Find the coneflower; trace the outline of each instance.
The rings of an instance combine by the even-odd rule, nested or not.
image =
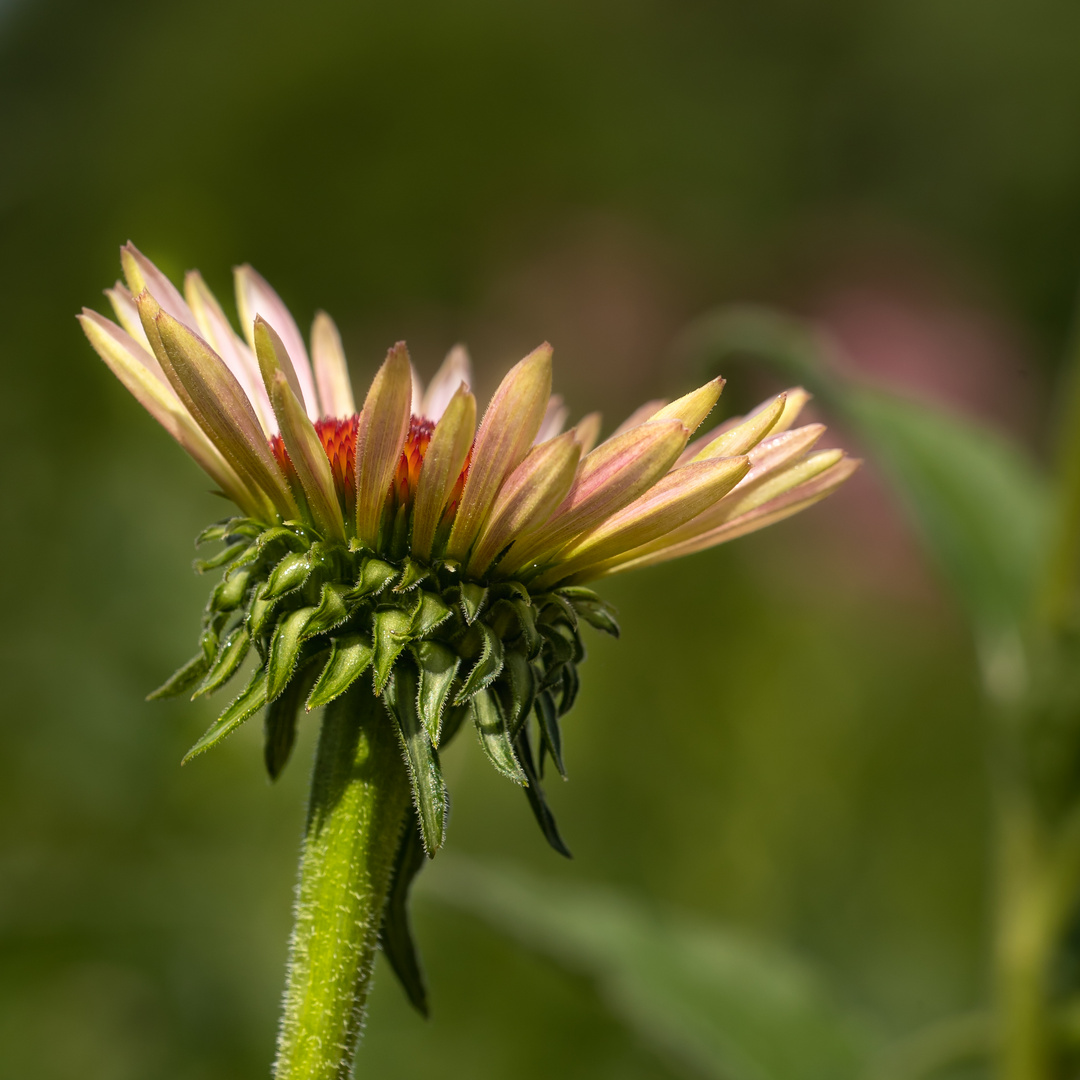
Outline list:
[[[240,513],[204,531],[198,542],[222,542],[220,553],[196,564],[199,571],[225,569],[205,608],[199,651],[150,697],[220,690],[254,656],[246,685],[183,760],[206,751],[260,710],[265,710],[265,763],[272,778],[280,774],[293,746],[298,714],[325,705],[303,851],[276,1075],[281,1080],[319,1080],[348,1075],[358,1039],[376,947],[380,943],[415,1006],[426,1012],[426,994],[408,923],[406,900],[412,878],[444,841],[447,799],[438,752],[470,721],[493,767],[522,787],[541,829],[554,849],[568,855],[540,786],[546,758],[564,775],[559,724],[578,692],[582,623],[617,636],[615,613],[585,583],[710,547],[790,516],[829,494],[858,467],[840,450],[815,451],[822,425],[793,426],[808,395],[793,389],[691,441],[713,408],[724,384],[717,378],[673,402],[649,401],[599,443],[600,418],[593,413],[565,432],[566,409],[552,391],[551,347],[542,344],[508,372],[478,422],[465,349],[456,346],[423,391],[403,342],[392,347],[357,412],[340,337],[329,315],[317,314],[308,346],[278,294],[247,265],[236,270],[236,300],[245,336],[239,337],[198,273],[188,273],[182,293],[130,243],[121,252],[126,282],[107,290],[117,321],[85,309],[79,320],[94,348],[129,390],[199,464]]]

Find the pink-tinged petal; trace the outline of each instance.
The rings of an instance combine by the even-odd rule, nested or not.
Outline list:
[[[421,412],[424,395],[424,389],[422,380],[414,364],[410,363],[410,373],[412,384],[411,407],[411,414],[421,416]]]
[[[325,416],[341,419],[347,418],[356,412],[354,397],[346,359],[339,332],[332,318],[326,312],[320,311],[315,314],[311,335],[313,368],[320,402]]]
[[[249,487],[261,489],[284,518],[298,517],[298,507],[272,454],[254,411],[235,378],[221,359],[197,334],[162,310],[149,293],[144,291],[136,299],[147,335],[161,364],[175,391],[209,439]]]
[[[613,432],[608,441],[612,440],[628,431],[645,423],[654,417],[659,410],[667,405],[666,399],[654,399],[646,402],[631,413]]]
[[[302,486],[316,526],[327,537],[341,541],[346,539],[344,521],[327,455],[320,439],[281,369],[272,370],[270,381],[270,396],[290,459]],[[278,343],[270,343],[267,324],[259,323],[256,327],[256,343],[261,362],[263,353],[276,352]],[[264,368],[269,371],[273,365],[268,361]]]
[[[715,405],[726,381],[722,378],[718,377],[660,409],[649,419],[654,420],[679,419],[692,433],[701,424]]]
[[[145,289],[152,295],[161,309],[191,329],[196,329],[196,322],[193,314],[183,297],[169,279],[144,255],[129,241],[121,250],[121,260],[130,295],[135,298]]]
[[[725,425],[723,429],[709,434],[689,446],[683,456],[687,462],[746,454],[761,442],[773,429],[785,410],[786,394],[782,394],[765,403],[736,424]]]
[[[751,470],[730,495],[720,501],[681,529],[676,540],[707,531],[730,519],[735,503],[748,497],[762,485],[804,457],[813,447],[825,431],[824,425],[815,424],[770,436],[749,452]]]
[[[185,297],[197,323],[195,328],[226,364],[237,380],[253,407],[265,433],[270,436],[278,431],[277,422],[256,359],[251,350],[234,331],[218,301],[197,271],[190,271],[185,277]]]
[[[299,396],[309,418],[314,421],[319,418],[321,411],[307,350],[297,325],[287,307],[270,285],[248,264],[234,269],[235,292],[243,332],[251,349],[255,350],[254,323],[256,316],[261,315],[280,335],[293,366],[301,392]]]
[[[730,519],[759,507],[774,498],[811,479],[839,462],[845,455],[839,448],[810,454],[781,469],[772,472],[758,483],[734,493],[727,512]]]
[[[525,457],[538,431],[550,396],[552,348],[546,342],[517,364],[504,378],[486,410],[477,435],[470,467],[447,547],[447,557],[463,561],[486,519],[502,482]]]
[[[108,298],[119,323],[128,334],[148,351],[150,351],[150,345],[143,329],[133,297],[128,291],[124,283],[118,280],[112,288],[104,290],[105,294]]]
[[[600,412],[592,412],[583,417],[574,428],[575,439],[581,447],[581,453],[583,457],[591,452],[598,440],[602,422],[602,416]]]
[[[133,397],[147,410],[244,513],[264,518],[271,509],[266,500],[257,498],[218,452],[192,418],[160,370],[159,364],[132,336],[109,320],[85,308],[78,320],[92,346]]]
[[[640,496],[668,471],[686,444],[689,432],[678,419],[646,423],[605,441],[583,459],[571,490],[547,522],[521,537],[498,565],[499,574],[508,574],[551,555],[568,542],[615,514]]]
[[[633,569],[638,569],[695,553],[761,529],[800,512],[831,494],[861,466],[860,459],[844,458],[811,479],[758,507],[740,515],[706,532],[672,543],[666,538],[606,561],[573,578],[575,583]]]
[[[812,395],[802,387],[794,387],[785,392],[786,396],[785,407],[782,415],[772,429],[772,433],[776,434],[786,431],[792,427],[798,418],[806,404],[811,400]]]
[[[488,519],[477,538],[467,569],[470,574],[479,575],[484,573],[499,553],[521,532],[544,522],[566,496],[573,482],[582,450],[571,430],[535,446],[503,484],[493,505]]]
[[[537,579],[536,588],[543,588],[594,565],[667,535],[714,504],[733,488],[749,469],[750,463],[747,457],[732,457],[695,463],[665,475],[644,495],[561,552],[558,561]]]
[[[548,441],[561,433],[569,413],[561,395],[553,394],[549,400],[538,432],[534,441],[534,445]]]
[[[261,380],[268,396],[272,396],[273,373],[279,370],[283,373],[295,396],[303,404],[302,390],[294,367],[283,340],[274,327],[262,315],[256,315],[253,324],[253,341]]]
[[[463,381],[445,406],[438,421],[421,464],[414,501],[411,546],[414,555],[423,560],[430,558],[436,529],[467,459],[475,435],[477,410],[475,398]]]
[[[409,428],[412,392],[411,367],[408,352],[404,342],[399,342],[389,352],[369,390],[358,423],[356,451],[357,513],[357,535],[370,550],[377,550],[382,513]]]
[[[468,388],[472,386],[472,372],[468,351],[460,344],[453,347],[447,355],[428,387],[422,402],[420,415],[437,422],[462,383]]]

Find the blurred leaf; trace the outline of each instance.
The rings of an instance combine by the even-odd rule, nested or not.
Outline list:
[[[424,885],[439,898],[484,919],[521,942],[593,978],[615,1015],[664,1054],[690,1069],[691,1074],[723,1080],[842,1080],[863,1075],[874,1045],[870,1035],[834,1005],[813,972],[796,959],[730,931],[676,916],[656,914],[627,896],[606,889],[568,885],[444,855]]]
[[[828,345],[805,325],[763,310],[743,307],[704,319],[687,338],[688,347],[715,362],[740,354],[763,357],[800,382],[851,424],[886,472],[912,516],[920,534],[977,628],[991,631],[1024,620],[1034,600],[1046,552],[1051,498],[1050,484],[1028,452],[1003,434],[945,409],[858,384],[833,371]]]

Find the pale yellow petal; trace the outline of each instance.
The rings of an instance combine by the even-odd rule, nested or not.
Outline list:
[[[512,368],[500,385],[486,410],[477,435],[469,472],[447,547],[447,557],[463,561],[487,517],[502,481],[525,457],[538,431],[550,396],[552,347],[545,343]]]
[[[501,551],[522,531],[543,523],[566,496],[573,482],[581,451],[574,432],[570,431],[536,445],[503,484],[494,503],[490,514],[476,541],[467,568],[469,574],[482,575]]]
[[[437,422],[462,383],[469,389],[472,384],[472,371],[468,353],[463,345],[458,344],[451,349],[433,378],[426,391],[422,402],[420,415]]]
[[[260,314],[280,335],[292,364],[301,393],[298,395],[310,419],[314,421],[320,417],[321,411],[308,353],[299,329],[290,311],[272,287],[248,264],[234,269],[235,292],[242,330],[250,348],[255,352],[254,319]]]
[[[715,405],[722,391],[725,382],[723,378],[717,377],[695,390],[663,407],[650,417],[651,420],[678,419],[693,433],[701,424]]]
[[[326,312],[318,311],[314,319],[311,338],[313,367],[321,406],[326,416],[343,419],[353,415],[356,411],[352,387],[346,359],[339,332],[333,320]]]
[[[476,425],[476,400],[463,381],[445,406],[434,430],[420,469],[414,501],[411,548],[415,557],[425,560],[430,557],[436,529],[472,446]]]
[[[411,367],[408,352],[404,342],[399,342],[390,351],[369,389],[358,423],[356,451],[357,513],[357,536],[371,550],[377,550],[382,513],[410,424],[412,390]]]

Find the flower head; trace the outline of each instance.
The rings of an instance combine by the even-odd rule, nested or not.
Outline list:
[[[226,568],[206,608],[200,652],[157,693],[210,693],[226,683],[253,650],[258,662],[247,686],[188,755],[200,753],[266,705],[268,769],[275,776],[289,756],[298,709],[326,704],[367,672],[398,727],[413,781],[419,827],[429,853],[441,845],[446,811],[437,749],[470,717],[495,768],[523,785],[548,840],[564,851],[538,785],[546,754],[562,772],[558,721],[574,701],[582,650],[580,622],[617,634],[613,612],[583,583],[711,547],[794,514],[836,489],[858,466],[840,450],[816,450],[822,425],[793,426],[808,396],[799,388],[775,396],[750,414],[698,435],[724,384],[717,378],[673,402],[649,402],[598,445],[599,417],[593,413],[565,432],[566,409],[552,391],[552,349],[544,343],[509,370],[478,421],[468,355],[457,346],[423,391],[403,342],[392,347],[357,411],[339,334],[329,316],[317,314],[308,344],[279,296],[248,266],[236,270],[236,297],[244,334],[238,335],[197,272],[187,274],[182,293],[130,243],[121,251],[126,282],[107,290],[116,321],[86,309],[79,319],[94,348],[129,390],[201,466],[241,513],[203,533],[226,546],[199,569]]]

